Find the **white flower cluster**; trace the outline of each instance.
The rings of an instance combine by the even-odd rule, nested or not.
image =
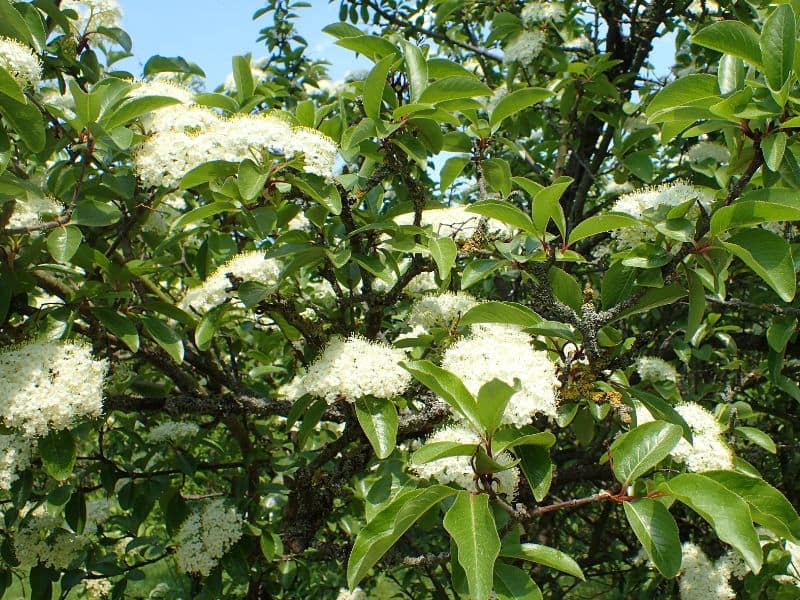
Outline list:
[[[194,436],[198,433],[200,428],[197,424],[189,422],[183,422],[167,421],[149,430],[145,436],[146,441],[153,444],[159,444],[167,442],[174,442],[186,439]]]
[[[724,429],[711,413],[698,404],[689,402],[674,406],[675,410],[684,419],[691,429],[693,442],[689,443],[686,439],[682,437],[671,453],[672,458],[678,462],[685,464],[687,469],[692,472],[701,472],[715,470],[732,470],[734,466],[732,449],[727,445],[723,437]],[[639,425],[653,420],[652,416],[647,409],[642,406],[637,406],[636,413],[636,420]]]
[[[0,418],[6,426],[13,428],[28,437],[45,436],[49,431],[69,428],[82,419],[96,417],[101,413],[103,385],[108,366],[106,361],[93,358],[90,347],[83,344],[40,340],[13,347],[0,353]]]
[[[678,373],[674,366],[664,360],[657,357],[649,356],[642,356],[636,360],[636,369],[642,381],[654,382],[669,381],[677,384],[678,378]]]
[[[556,22],[564,20],[565,14],[564,6],[560,3],[556,2],[540,2],[530,2],[526,3],[521,12],[521,17],[524,24],[530,26],[545,21],[552,21]]]
[[[538,29],[534,29],[523,31],[517,35],[505,46],[504,51],[503,61],[508,64],[516,62],[524,66],[532,62],[539,54],[545,42],[546,37],[544,32]]]
[[[368,600],[366,593],[359,587],[355,588],[352,591],[346,588],[340,588],[339,592],[337,596],[336,600]]]
[[[62,528],[62,521],[38,508],[21,526],[14,537],[14,554],[20,563],[19,568],[25,570],[30,570],[37,562],[61,571],[65,571],[81,552],[88,540],[84,537]]]
[[[300,154],[304,156],[304,171],[331,178],[335,164],[337,149],[333,140],[315,130],[303,127],[293,127],[284,119],[269,115],[238,115],[227,118],[219,117],[212,111],[196,107],[178,120],[173,127],[168,127],[169,119],[156,118],[150,126],[162,129],[138,147],[134,156],[134,165],[137,173],[145,185],[154,186],[175,187],[187,172],[204,163],[214,160],[240,162],[246,158],[257,158],[266,151],[282,154],[288,159]],[[177,113],[173,110],[163,113],[168,116]]]
[[[31,464],[32,442],[29,438],[12,434],[10,435],[0,435],[0,490],[8,491],[13,484],[18,478],[18,473],[28,468]]]
[[[404,352],[383,343],[371,341],[356,335],[347,338],[337,337],[332,339],[317,359],[309,368],[302,381],[302,385],[306,392],[324,399],[331,404],[342,398],[350,402],[366,396],[390,399],[402,394],[411,381],[411,375],[398,364],[406,358]]]
[[[724,163],[728,162],[730,155],[728,149],[723,145],[718,143],[707,141],[701,141],[689,148],[687,155],[690,161],[698,163],[710,159],[717,163]]]
[[[175,556],[180,569],[187,573],[195,573],[204,576],[208,575],[222,557],[242,536],[243,521],[236,509],[226,503],[224,498],[216,498],[205,502],[202,507],[192,512],[183,522],[176,536],[177,550]]]
[[[112,591],[112,582],[108,579],[86,579],[82,581],[83,589],[83,593],[82,597],[86,600],[105,600],[111,597]]]
[[[620,196],[612,207],[612,211],[627,214],[642,222],[639,225],[612,231],[609,247],[601,246],[594,251],[595,256],[599,257],[614,251],[630,248],[642,243],[656,240],[658,233],[652,226],[659,218],[663,218],[669,209],[690,201],[695,201],[707,207],[713,200],[713,195],[710,191],[680,181],[675,183],[646,188]],[[700,214],[695,205],[690,209],[689,216]]]
[[[514,380],[519,378],[522,388],[511,397],[501,423],[520,426],[526,425],[534,415],[539,414],[555,417],[557,413],[557,391],[560,385],[556,372],[556,366],[545,351],[535,350],[531,347],[532,337],[514,328],[505,326],[482,326],[474,329],[471,335],[460,340],[447,349],[443,358],[442,367],[458,376],[470,392],[476,397],[481,386],[495,378],[514,386]]]
[[[11,38],[5,37],[0,37],[0,67],[7,71],[22,89],[35,87],[40,82],[42,75],[42,65],[38,56],[28,47]]]
[[[463,241],[468,239],[478,232],[482,217],[475,213],[467,212],[468,206],[454,206],[424,210],[422,214],[421,226],[432,226],[433,232],[442,237],[451,237],[458,241]],[[489,233],[511,234],[512,230],[509,226],[495,219],[486,219],[486,226]],[[414,220],[414,213],[405,213],[394,218],[394,222],[399,225],[412,225]]]
[[[252,251],[237,255],[227,262],[219,267],[200,285],[189,289],[180,303],[180,307],[187,312],[193,310],[202,315],[230,297],[228,290],[232,287],[231,278],[244,281],[256,281],[264,286],[270,294],[276,292],[278,288],[281,266],[275,259],[265,259],[262,251]]]
[[[411,463],[410,467],[418,477],[425,479],[433,478],[438,482],[445,485],[453,483],[467,490],[476,490],[475,474],[471,464],[471,456],[454,456],[443,458],[422,464]],[[469,428],[457,425],[453,425],[439,430],[428,438],[427,443],[448,442],[456,442],[466,444],[479,444],[481,440],[480,436]],[[511,498],[515,495],[519,481],[519,470],[515,467],[495,474],[494,490]],[[513,457],[505,452],[493,458],[502,465],[513,461]]]
[[[61,3],[61,10],[70,9],[75,11],[78,15],[78,19],[76,27],[80,33],[84,34],[90,31],[95,31],[100,27],[105,27],[109,28],[120,27],[122,16],[122,11],[117,0],[63,0]]]
[[[408,322],[411,327],[420,327],[425,329],[433,327],[448,327],[457,319],[464,315],[468,310],[477,305],[475,298],[469,294],[462,292],[455,293],[451,292],[445,292],[440,294],[424,296],[415,302],[411,310]]]
[[[30,229],[39,227],[48,220],[61,214],[63,210],[63,206],[51,197],[44,195],[30,195],[25,199],[17,199],[8,226],[10,228]]]
[[[737,596],[730,584],[730,580],[733,574],[731,567],[732,563],[724,557],[715,563],[710,560],[700,547],[690,542],[685,542],[682,547],[682,559],[679,583],[680,600],[734,600]]]

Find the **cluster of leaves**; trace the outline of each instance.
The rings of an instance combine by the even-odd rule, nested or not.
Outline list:
[[[66,111],[0,69],[0,344],[4,347],[42,336],[85,339],[111,364],[104,417],[40,439],[33,462],[2,497],[0,588],[48,599],[56,588],[77,598],[91,581],[108,578],[112,597],[146,597],[155,582],[169,582],[173,597],[336,597],[340,587],[364,586],[375,597],[446,598],[675,597],[683,541],[695,540],[713,554],[732,547],[752,571],[738,586],[751,597],[795,598],[796,586],[782,578],[790,558],[783,541],[798,542],[798,458],[790,453],[798,424],[796,273],[799,253],[790,221],[800,220],[798,55],[796,3],[726,2],[718,15],[684,0],[561,3],[562,12],[530,26],[517,3],[450,0],[441,3],[343,0],[340,21],[324,29],[339,45],[370,59],[371,69],[336,85],[324,80],[325,67],[304,57],[305,42],[293,29],[302,4],[273,0],[254,17],[274,19],[260,33],[270,52],[262,79],[254,78],[249,57],[233,58],[234,90],[197,93],[195,102],[227,115],[278,111],[294,124],[319,129],[338,143],[341,171],[330,180],[303,173],[301,156],[289,161],[265,153],[238,163],[211,160],[186,174],[177,191],[143,187],[131,159],[145,136],[144,117],[176,101],[161,96],[129,97],[132,75],[113,68],[132,49],[126,33],[114,27],[80,37],[58,1],[0,2],[0,32],[33,48],[44,62],[44,77],[74,108]],[[402,397],[330,404],[307,395],[290,404],[278,394],[337,334],[394,340],[406,332],[413,277],[433,272],[440,289],[467,290],[484,301],[447,326],[402,341],[415,382]],[[489,381],[475,395],[436,362],[456,338],[482,322],[520,327],[559,363],[562,397],[557,420],[538,419],[521,429],[500,425],[515,382]],[[244,535],[206,578],[181,574],[172,558],[180,525],[196,505],[222,494],[245,518]],[[609,211],[622,189],[684,178],[709,191],[709,203],[687,202],[652,216],[654,235],[632,248],[612,248],[612,233],[643,226],[639,217]],[[730,432],[736,470],[691,473],[669,455],[692,431],[674,407],[686,401],[703,403]],[[231,281],[230,300],[200,316],[179,303],[183,294],[236,254],[252,249],[282,262],[279,290],[274,294],[259,281]],[[64,523],[49,535],[83,535],[89,541],[64,572],[42,564],[20,573],[14,536],[42,506]],[[408,463],[471,456],[477,492],[420,480],[408,474]],[[481,225],[468,238],[424,226],[427,211],[452,203],[465,206]],[[480,435],[480,444],[418,444],[454,412]],[[676,58],[672,83],[651,78],[648,55],[662,32],[674,32]],[[55,197],[65,210],[35,226],[9,227],[17,203]],[[152,57],[143,72],[196,83],[203,71],[180,57]],[[642,355],[657,355],[678,365],[679,381],[638,381],[633,364]],[[503,62],[502,49],[531,26],[542,34],[545,46],[527,62]],[[196,423],[197,434],[154,443],[147,432],[169,419]],[[493,492],[494,475],[518,466],[525,476],[515,500]],[[730,159],[688,160],[686,151],[700,139],[724,146]],[[185,201],[162,230],[150,223],[175,192]],[[637,425],[631,417],[635,406],[645,406],[657,420]],[[99,501],[112,505],[104,519],[93,513]],[[633,562],[642,547],[652,566]],[[403,213],[413,213],[413,224],[397,224]],[[500,234],[486,222],[508,226]]]

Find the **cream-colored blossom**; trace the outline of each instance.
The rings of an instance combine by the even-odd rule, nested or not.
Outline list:
[[[715,163],[725,163],[729,161],[730,155],[728,149],[723,145],[718,143],[707,141],[701,141],[689,148],[687,155],[692,162],[702,162],[708,159],[712,159]]]
[[[184,520],[175,537],[177,549],[175,556],[180,569],[187,573],[194,573],[204,576],[208,575],[228,550],[241,538],[243,531],[243,521],[239,513],[222,498],[203,501],[202,506],[196,509]]]
[[[521,17],[525,25],[534,25],[543,21],[549,21],[558,22],[563,20],[565,16],[565,11],[564,6],[559,2],[535,1],[526,3],[521,12]]]
[[[636,368],[639,375],[642,380],[651,382],[670,381],[677,384],[678,378],[678,374],[674,366],[664,360],[657,357],[649,356],[642,356],[636,360]]]
[[[187,312],[194,310],[201,315],[232,297],[231,292],[233,284],[231,280],[256,281],[265,287],[268,294],[274,293],[278,288],[279,278],[281,269],[280,264],[274,259],[265,259],[262,251],[252,251],[237,255],[217,269],[200,285],[189,289],[180,303],[181,308]]]
[[[32,515],[25,519],[14,536],[14,554],[20,563],[19,568],[23,570],[29,570],[39,562],[59,571],[64,571],[76,560],[87,543],[87,539],[83,536],[63,528],[60,520],[39,508]]]
[[[0,67],[7,71],[20,87],[24,89],[34,87],[40,82],[42,75],[42,62],[32,49],[11,38],[5,37],[0,37]]]
[[[148,431],[145,435],[146,441],[153,444],[159,444],[167,442],[174,443],[194,436],[198,433],[200,428],[197,424],[189,422],[183,422],[167,421],[156,426]]]
[[[8,228],[33,229],[41,226],[46,222],[62,214],[64,207],[54,199],[45,195],[36,195],[30,194],[24,199],[16,199],[11,217],[8,223]]]
[[[0,435],[0,490],[8,491],[14,483],[19,477],[19,473],[29,467],[31,463],[32,447],[32,442],[30,439],[20,435],[8,434],[10,435]]]
[[[433,327],[449,327],[454,321],[462,316],[471,308],[477,305],[475,298],[464,292],[445,292],[441,294],[424,296],[417,300],[413,306],[407,323],[412,327],[428,328]]]
[[[103,27],[111,28],[120,27],[122,18],[122,11],[117,0],[62,0],[61,5],[61,10],[68,9],[74,10],[78,16],[76,24],[76,28],[81,34],[97,31],[98,28]]]
[[[470,392],[476,396],[483,385],[496,378],[512,386],[517,378],[522,388],[511,397],[502,419],[502,423],[520,426],[528,424],[534,415],[539,414],[555,417],[557,410],[557,391],[560,385],[556,373],[556,366],[545,351],[534,350],[532,346],[533,339],[518,329],[500,326],[486,325],[474,328],[471,335],[460,340],[447,349],[443,358],[442,367],[458,376]]]
[[[406,358],[404,352],[381,342],[375,342],[355,335],[348,338],[336,337],[332,339],[314,363],[310,366],[301,384],[309,394],[325,399],[329,403],[333,403],[342,398],[350,402],[366,396],[391,399],[403,393],[410,382],[412,376],[398,364]]]
[[[530,64],[534,59],[538,57],[544,45],[546,37],[544,32],[538,29],[533,29],[523,31],[517,35],[505,46],[504,51],[503,61],[508,64],[516,62],[524,66]]]
[[[679,583],[679,591],[681,600],[733,600],[737,597],[729,581],[731,573],[726,569],[714,564],[703,551],[700,547],[687,541],[682,547],[682,559]]]
[[[108,366],[106,360],[97,360],[92,355],[91,348],[85,344],[39,340],[6,349],[0,355],[0,418],[6,426],[13,428],[30,437],[43,436],[50,431],[69,428],[84,419],[97,417],[101,413],[103,385]]]

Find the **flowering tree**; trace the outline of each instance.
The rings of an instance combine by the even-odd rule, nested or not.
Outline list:
[[[340,20],[324,31],[372,63],[367,71],[333,83],[293,28],[303,6],[271,0],[253,18],[263,19],[267,58],[234,57],[231,78],[212,92],[199,67],[180,57],[153,56],[136,77],[115,66],[132,49],[114,0],[0,1],[0,593],[33,598],[652,598],[797,598],[800,575],[797,432],[797,232],[790,221],[800,220],[799,4],[792,2],[688,0],[527,2],[342,0]],[[652,47],[671,48],[674,39],[674,67],[663,81],[651,71]]]

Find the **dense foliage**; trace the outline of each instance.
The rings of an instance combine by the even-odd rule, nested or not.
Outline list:
[[[256,14],[266,57],[236,56],[227,82],[211,91],[201,68],[181,57],[151,57],[139,78],[116,67],[132,50],[115,0],[0,1],[0,596],[35,598],[683,598],[800,598],[800,519],[792,505],[800,498],[800,459],[793,449],[800,422],[796,284],[800,253],[794,221],[800,218],[800,1],[566,0],[562,2],[342,0],[339,22],[324,29],[338,44],[370,60],[370,69],[333,83],[324,64],[309,59],[295,25],[307,6],[272,0]],[[650,64],[654,46],[670,54],[674,65],[663,81]]]

